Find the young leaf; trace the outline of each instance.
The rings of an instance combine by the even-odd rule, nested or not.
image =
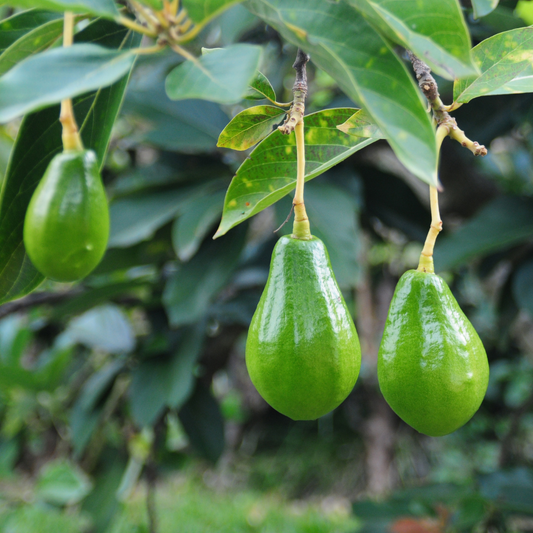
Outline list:
[[[458,0],[425,0],[421,2],[414,0],[405,0],[392,2],[387,0],[349,0],[349,3],[365,15],[376,28],[393,41],[405,47],[424,60],[436,74],[450,80],[474,74],[477,70],[470,55],[470,38]]]
[[[186,61],[176,67],[171,71],[166,80],[166,90],[170,99],[177,100],[196,98],[224,104],[234,104],[241,100],[254,74],[258,67],[261,56],[261,47],[245,44],[237,44],[225,48],[211,51],[193,60]]]
[[[472,0],[472,5],[474,12],[474,18],[478,19],[490,13],[498,6],[499,0]]]
[[[247,91],[244,95],[244,99],[254,100],[258,100],[266,98],[274,102],[276,101],[276,95],[274,90],[270,82],[266,77],[266,76],[259,71],[257,71],[254,77],[250,83]]]
[[[34,190],[53,156],[62,150],[61,127],[59,120],[59,106],[55,106],[25,117],[22,122],[6,173],[0,198],[0,304],[28,294],[40,284],[44,278],[33,266],[26,255],[23,243],[22,232],[25,212]],[[82,96],[74,101],[74,108],[85,146],[95,149],[101,165],[104,159],[114,122],[123,99],[128,77],[127,76],[110,87]],[[92,42],[97,41],[104,46],[128,48],[138,45],[140,38],[131,34],[125,29],[108,20],[96,20],[76,36],[78,42]]]
[[[483,41],[472,50],[474,60],[478,65],[481,72],[480,76],[457,80],[454,85],[454,101],[458,103],[466,103],[477,97],[490,95],[503,94],[511,92],[533,92],[533,83],[531,83],[531,64],[533,60],[533,33],[531,28],[519,28],[495,35]]]
[[[0,56],[0,76],[12,68],[18,63],[30,56],[40,52],[46,49],[59,39],[63,31],[63,21],[61,19],[48,22],[38,27],[27,33],[5,50]]]
[[[225,200],[222,221],[214,238],[220,237],[235,226],[271,205],[289,193],[296,186],[296,148],[294,135],[284,135],[279,131],[275,131],[258,145],[238,170],[229,187]],[[328,109],[305,116],[306,170],[306,181],[316,177],[362,148],[376,141],[348,135],[338,130],[337,126],[353,115],[355,108],[346,109]]]
[[[347,134],[365,138],[381,139],[385,138],[379,129],[379,127],[373,122],[371,117],[363,110],[358,110],[345,122],[336,127],[341,131]]]
[[[246,4],[250,10],[280,32],[285,38],[310,54],[313,62],[336,80],[342,90],[368,112],[385,136],[401,162],[415,175],[428,183],[437,184],[437,152],[434,128],[419,90],[403,63],[394,53],[388,40],[383,37],[352,7],[343,2],[333,3],[320,0],[293,0],[289,3],[282,0],[251,0]]]
[[[246,109],[235,116],[220,134],[217,145],[218,147],[229,148],[240,151],[248,149],[256,144],[268,135],[282,122],[286,112],[285,110],[271,106],[258,106]]]
[[[87,13],[92,15],[104,17],[112,19],[117,16],[119,13],[114,0],[10,0],[5,2],[14,7],[33,8],[37,8],[58,11],[70,11],[78,13]]]
[[[11,70],[0,79],[0,122],[6,122],[16,117],[61,101],[66,98],[74,97],[90,91],[111,85],[130,71],[135,58],[135,54],[105,48],[95,44],[80,44],[65,48],[52,49],[27,59]]]
[[[2,52],[26,34],[36,28],[53,20],[62,19],[61,13],[35,9],[31,9],[26,11],[16,14],[0,22],[0,52]]]
[[[231,6],[242,1],[243,0],[183,0],[183,6],[187,11],[189,16],[194,23],[204,25],[210,20],[218,15]]]

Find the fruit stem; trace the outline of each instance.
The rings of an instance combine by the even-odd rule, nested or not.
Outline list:
[[[72,100],[70,98],[62,101],[61,104],[60,121],[62,125],[62,136],[63,146],[65,151],[72,150],[83,150],[83,145],[79,133],[73,110]],[[67,47],[71,46],[73,42],[74,22],[74,14],[71,12],[65,12],[64,17],[64,27],[63,46]]]
[[[293,232],[292,237],[303,240],[307,240],[311,239],[310,227],[304,203],[305,166],[305,148],[304,123],[303,118],[295,125],[295,131],[297,154],[297,179],[295,195],[293,201],[295,216],[293,227]]]
[[[438,198],[438,189],[434,186],[430,186],[430,197],[431,223],[429,231],[422,251],[420,257],[419,264],[417,270],[421,272],[434,273],[433,252],[437,237],[442,230],[442,222],[440,214]],[[440,148],[443,140],[449,133],[448,127],[444,125],[440,125],[437,129],[436,135],[437,143],[437,151],[440,152]]]

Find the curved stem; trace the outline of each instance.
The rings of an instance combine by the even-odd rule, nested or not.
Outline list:
[[[305,151],[304,122],[302,118],[295,127],[295,131],[297,154],[297,181],[295,194],[293,202],[295,217],[293,227],[293,232],[292,237],[304,240],[311,239],[310,227],[304,203],[305,166]]]
[[[442,219],[441,221],[438,199],[438,191],[436,187],[430,185],[430,196],[431,224],[420,258],[417,270],[423,272],[434,273],[433,252],[437,237],[442,230]],[[443,140],[449,133],[448,126],[442,125],[437,128],[436,136],[437,140],[437,150],[440,154],[440,148]]]
[[[115,20],[120,24],[136,32],[153,38],[157,37],[157,33],[142,25],[124,16],[120,16]]]
[[[64,150],[83,150],[83,145],[79,133],[73,110],[72,100],[70,98],[62,101],[61,104],[60,121],[62,125],[62,138]],[[74,14],[71,12],[65,12],[64,17],[64,26],[63,47],[71,46],[73,42],[74,24]]]
[[[186,59],[196,63],[198,62],[198,59],[192,54],[187,50],[179,45],[171,42],[170,46],[175,52],[182,56]]]
[[[180,5],[180,1],[178,0],[170,0],[170,9],[172,16],[176,16],[179,10]]]

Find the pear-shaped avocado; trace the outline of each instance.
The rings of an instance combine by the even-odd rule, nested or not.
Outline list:
[[[486,353],[479,337],[471,324],[462,311],[444,280],[435,274],[412,270],[405,273],[398,282],[391,304],[378,356],[378,377],[380,388],[386,400],[399,417],[418,431],[430,436],[442,436],[454,431],[466,423],[477,411],[484,397],[488,385],[489,369]]]
[[[105,252],[109,235],[109,212],[105,191],[100,177],[97,159],[95,153],[89,150],[71,150],[59,154],[53,158],[32,197],[27,210],[24,225],[24,243],[28,254],[35,267],[46,277],[59,281],[74,281],[82,278],[91,272],[100,261]]]
[[[327,251],[322,241],[315,237],[305,240],[284,236],[277,243],[273,252],[269,277],[250,326],[246,347],[246,363],[251,380],[264,399],[279,412],[295,420],[308,420],[315,419],[327,413],[339,405],[353,389],[359,372],[361,361],[360,345],[354,324],[333,274]]]

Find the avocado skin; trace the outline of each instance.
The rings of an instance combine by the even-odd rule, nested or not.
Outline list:
[[[489,378],[489,367],[485,350],[479,337],[442,278],[434,274],[410,270],[405,273],[398,282],[391,304],[378,356],[378,378],[381,391],[387,402],[397,415],[419,432],[431,436],[441,436],[451,433],[466,423],[478,410],[486,392]]]
[[[72,150],[58,154],[53,158],[32,197],[26,213],[24,227],[24,243],[28,254],[35,267],[45,276],[57,281],[73,281],[83,278],[95,268],[105,253],[109,236],[109,213],[106,195],[101,179],[95,153],[90,150]]]
[[[286,236],[280,238],[273,251],[269,277],[249,329],[246,347],[246,363],[251,380],[261,395],[274,409],[295,420],[313,420],[331,411],[341,403],[353,389],[359,373],[361,361],[360,345],[354,324],[334,276],[327,251],[322,241],[314,236],[311,240],[302,240]]]

